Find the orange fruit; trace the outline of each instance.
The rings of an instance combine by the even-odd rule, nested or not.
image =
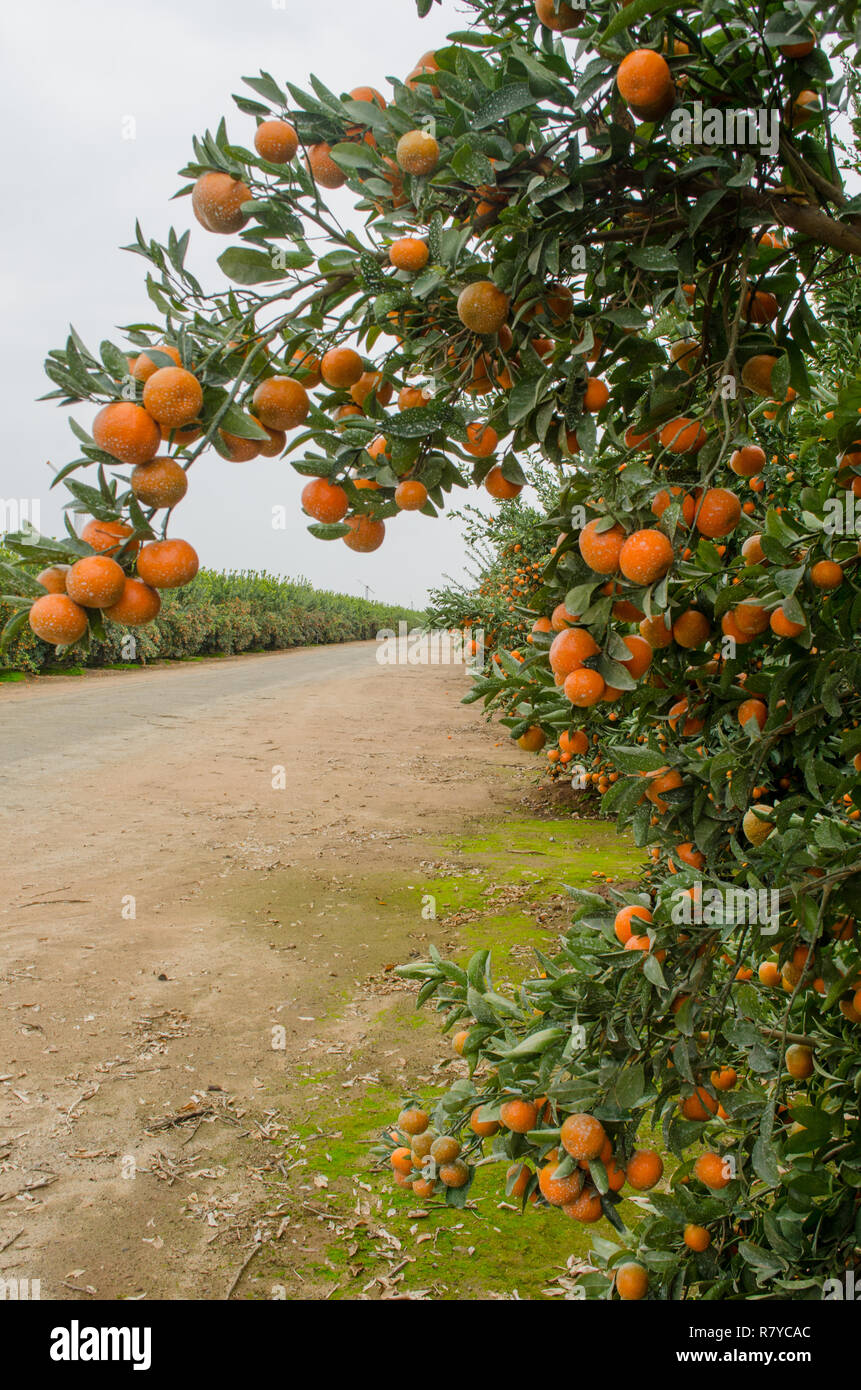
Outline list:
[[[674,341],[670,346],[669,354],[672,361],[682,370],[688,374],[692,373],[702,355],[702,347],[698,340],[689,338]]]
[[[742,728],[752,719],[756,720],[760,730],[762,730],[767,720],[768,714],[767,706],[760,700],[753,698],[741,702],[737,711],[738,721]]]
[[[72,565],[66,577],[66,593],[76,603],[87,608],[102,608],[109,607],[120,599],[124,587],[125,575],[119,564],[108,556],[100,554],[82,558]]]
[[[239,463],[249,461],[259,456],[262,440],[233,434],[219,428],[218,433],[221,442],[226,451],[229,461]]]
[[[104,522],[93,519],[86,524],[81,533],[81,539],[99,553],[119,551],[133,534],[133,529],[130,525],[120,522]],[[140,541],[135,541],[129,548],[129,553],[135,553],[140,547]]]
[[[631,935],[625,943],[625,949],[633,951],[651,952],[651,946],[652,944],[648,935]],[[665,954],[665,953],[655,953],[660,960]]]
[[[661,430],[659,438],[662,447],[674,454],[682,454],[696,452],[705,444],[708,435],[698,421],[685,417],[678,417],[665,424]]]
[[[586,708],[595,704],[605,696],[605,692],[609,689],[598,672],[588,668],[571,672],[563,681],[563,691],[567,699],[577,708]]]
[[[179,449],[184,448],[199,438],[202,432],[201,426],[195,424],[183,430],[176,430],[160,427],[162,441],[170,444]]]
[[[673,639],[673,630],[667,623],[663,615],[656,615],[650,618],[645,619],[639,623],[639,632],[654,650],[662,649],[670,645]]]
[[[87,630],[88,619],[86,610],[66,595],[49,593],[37,599],[30,608],[28,620],[33,633],[44,641],[53,645],[69,645],[79,640]]]
[[[431,1157],[438,1163],[451,1163],[461,1154],[461,1144],[454,1136],[444,1135],[436,1138],[431,1144],[429,1151]]]
[[[189,543],[183,540],[166,539],[147,543],[141,550],[137,560],[137,573],[147,586],[157,589],[168,589],[179,588],[190,582],[198,572],[199,560],[197,553]]]
[[[592,1115],[585,1113],[576,1113],[567,1117],[560,1129],[560,1142],[567,1153],[576,1160],[598,1158],[607,1137],[603,1125]]]
[[[772,397],[771,381],[773,371],[779,358],[771,354],[756,354],[747,361],[742,369],[741,376],[742,384],[755,393],[765,398]]]
[[[648,1273],[644,1266],[635,1262],[626,1262],[618,1266],[616,1270],[615,1282],[616,1292],[623,1301],[637,1301],[645,1297],[648,1287]]]
[[[630,658],[621,660],[621,664],[626,668],[634,679],[639,679],[648,668],[652,660],[653,650],[647,641],[640,636],[626,636],[622,639],[631,654]]]
[[[583,398],[583,410],[590,413],[597,413],[606,405],[610,397],[609,389],[604,382],[596,378],[588,378]]]
[[[425,241],[411,237],[404,237],[393,242],[389,249],[389,260],[394,267],[400,270],[416,273],[422,270],[428,263],[430,254],[428,245]]]
[[[711,1236],[705,1227],[692,1223],[687,1223],[684,1228],[683,1236],[684,1242],[690,1249],[698,1253],[705,1251],[711,1243]]]
[[[563,1206],[577,1200],[581,1192],[584,1180],[582,1172],[575,1170],[569,1175],[558,1178],[555,1175],[560,1165],[556,1162],[549,1162],[538,1171],[539,1189],[547,1202],[554,1206]]]
[[[683,862],[696,869],[701,870],[705,867],[706,861],[705,855],[696,849],[693,843],[689,841],[685,841],[676,846],[676,852],[678,856]]]
[[[724,1091],[728,1091],[733,1089],[737,1083],[738,1077],[736,1070],[731,1067],[726,1067],[711,1071],[710,1079],[711,1083],[715,1090]]]
[[[375,104],[384,110],[386,106],[385,98],[375,88],[368,86],[360,86],[351,90],[349,94],[350,98],[355,101],[365,102],[369,104]]]
[[[540,751],[544,746],[546,741],[546,737],[540,726],[534,725],[527,729],[517,740],[518,745],[525,751],[532,752]]]
[[[463,446],[466,452],[476,458],[485,458],[491,456],[494,452],[498,443],[498,434],[490,425],[483,425],[479,422],[471,422],[467,427],[468,442]]]
[[[674,102],[675,90],[670,69],[665,59],[658,53],[649,49],[639,49],[627,54],[622,60],[617,71],[616,80],[617,88],[634,115],[645,120],[657,119],[668,111]]]
[[[670,505],[674,497],[682,496],[682,489],[674,485],[670,490],[662,489],[656,494],[652,502],[651,511],[656,517],[660,518]],[[687,526],[692,525],[696,505],[694,497],[690,494],[685,494],[682,499],[682,517]]]
[[[301,500],[304,510],[317,521],[323,523],[338,523],[346,515],[349,505],[347,493],[340,485],[330,483],[326,478],[312,478],[302,490]]]
[[[130,363],[130,373],[137,380],[144,382],[159,369],[159,365],[144,351]],[[156,344],[152,350],[169,356],[179,368],[182,364],[180,354],[177,348],[171,345],[163,344]]]
[[[810,571],[811,582],[819,589],[829,591],[837,589],[843,583],[843,573],[840,565],[830,560],[821,560],[813,565]]]
[[[36,576],[37,581],[51,594],[66,593],[66,577],[69,567],[68,565],[55,565],[45,569]]]
[[[693,649],[702,645],[709,637],[711,630],[711,626],[707,617],[696,609],[690,608],[682,613],[673,624],[672,635],[676,643],[686,649]]]
[[[804,624],[791,621],[786,616],[783,608],[781,605],[771,613],[769,621],[772,631],[780,637],[792,638],[797,636],[806,629]]]
[[[741,515],[741,504],[735,494],[725,489],[717,488],[708,488],[702,498],[696,518],[696,527],[702,535],[711,538],[719,538],[730,534],[736,527]]]
[[[157,591],[151,588],[139,579],[126,577],[121,595],[115,603],[103,610],[105,617],[129,627],[134,627],[146,625],[157,617],[161,607],[161,598]]]
[[[814,1071],[813,1050],[809,1047],[802,1044],[792,1044],[786,1050],[785,1059],[786,1069],[793,1078],[802,1080],[811,1077]]]
[[[647,447],[655,435],[655,431],[638,432],[633,426],[629,426],[625,431],[624,440],[625,446],[629,449],[638,449]]]
[[[758,977],[761,983],[767,987],[775,987],[779,985],[781,981],[781,975],[778,966],[773,961],[763,961],[758,968]]]
[[[423,407],[432,399],[431,394],[421,387],[405,386],[400,390],[398,398],[398,407],[401,411]]]
[[[255,417],[250,417],[265,430],[268,436],[268,440],[257,440],[259,454],[265,457],[276,457],[282,453],[286,444],[286,432],[282,430],[272,429],[264,425]]]
[[[707,1151],[698,1158],[694,1165],[694,1172],[697,1178],[712,1190],[720,1190],[726,1187],[731,1180],[726,1171],[723,1157],[712,1151]]]
[[[683,1098],[681,1105],[682,1114],[686,1119],[704,1122],[717,1112],[718,1102],[704,1087],[699,1086],[693,1095]]]
[[[254,137],[254,145],[257,152],[261,157],[269,162],[282,164],[291,161],[297,152],[299,143],[297,132],[291,124],[279,119],[269,119],[261,122],[256,129]]]
[[[417,1107],[408,1107],[399,1114],[397,1121],[397,1128],[402,1132],[411,1136],[422,1134],[428,1128],[429,1118],[426,1112]]]
[[[483,1137],[488,1137],[497,1133],[500,1127],[499,1122],[494,1120],[481,1120],[479,1116],[482,1106],[478,1106],[472,1111],[469,1122],[469,1126],[476,1135]]]
[[[313,389],[320,384],[321,380],[319,359],[313,354],[302,348],[298,348],[292,355],[289,364],[291,376],[302,384],[307,389]]]
[[[632,935],[632,917],[650,923],[653,918],[651,911],[643,905],[635,904],[623,907],[616,915],[614,922],[614,932],[620,944],[625,945]]]
[[[396,149],[396,161],[401,170],[413,176],[425,176],[433,172],[439,162],[440,152],[438,141],[427,131],[416,129],[403,134],[398,141]]]
[[[761,541],[762,539],[760,533],[755,533],[747,538],[742,545],[741,552],[746,564],[754,565],[766,563],[766,559]]]
[[[748,322],[761,325],[771,322],[779,314],[779,304],[777,298],[772,293],[761,290],[753,290],[747,289],[744,294],[742,302],[742,310],[743,316]]]
[[[130,480],[131,489],[138,501],[144,505],[158,509],[174,507],[184,497],[187,490],[188,482],[186,471],[171,457],[158,457],[150,462],[138,465],[133,469]]]
[[[412,89],[416,88],[415,77],[440,71],[434,53],[431,51],[422,56],[418,63],[408,76],[405,84]],[[420,84],[424,90],[429,90],[434,95],[439,95],[439,89],[434,86],[427,86]]]
[[[651,1189],[659,1182],[663,1174],[663,1162],[660,1156],[656,1151],[646,1149],[634,1151],[626,1166],[626,1176],[629,1183],[635,1190],[644,1191]]]
[[[517,496],[522,490],[522,484],[511,482],[504,477],[500,465],[495,465],[488,473],[484,480],[485,489],[491,496],[498,500],[510,500]]]
[[[393,394],[393,387],[391,383],[383,380],[382,373],[377,371],[363,371],[361,376],[350,388],[350,394],[353,401],[356,405],[363,407],[370,396],[374,395],[378,403],[385,406],[390,402]]]
[[[549,661],[554,674],[566,676],[575,671],[579,671],[586,660],[598,654],[599,648],[586,628],[563,628],[554,639],[549,652]]]
[[[254,391],[252,401],[256,417],[265,428],[276,430],[291,430],[299,426],[306,418],[310,409],[310,403],[306,389],[297,379],[284,376],[275,376],[262,381]]]
[[[150,461],[158,452],[161,442],[161,434],[157,423],[143,407],[129,402],[107,404],[100,410],[94,419],[92,428],[93,438],[98,448],[124,463],[134,465]]]
[[[469,1166],[461,1159],[456,1159],[451,1162],[440,1164],[438,1171],[439,1179],[445,1187],[458,1188],[465,1186],[469,1179]]]
[[[754,476],[761,471],[766,461],[766,456],[764,450],[758,446],[753,444],[743,446],[732,453],[730,460],[730,469],[739,476],[748,477]]]
[[[603,1213],[600,1195],[592,1185],[585,1185],[580,1195],[575,1201],[565,1204],[562,1209],[563,1213],[570,1218],[585,1223],[593,1223],[600,1219]]]
[[[649,784],[645,794],[647,798],[654,804],[659,812],[663,813],[669,809],[669,804],[662,799],[662,793],[682,787],[682,778],[679,770],[674,768],[662,773],[648,774]]]
[[[308,171],[315,183],[322,187],[332,190],[343,187],[346,182],[346,176],[343,171],[331,157],[331,145],[325,142],[321,142],[309,146],[306,163]]]
[[[689,704],[686,696],[672,704],[668,712],[668,723],[670,728],[675,731],[682,716],[687,716]],[[681,731],[683,736],[687,737],[698,733],[704,726],[704,719],[691,716],[685,717]]]
[[[780,46],[780,52],[785,57],[793,59],[799,59],[808,56],[814,49],[816,42],[815,36],[811,33],[810,37],[797,42]]]
[[[520,1198],[525,1195],[533,1174],[527,1163],[514,1163],[506,1170],[506,1179],[515,1178],[508,1195],[513,1198]]]
[[[363,375],[364,365],[361,357],[355,350],[344,347],[331,349],[325,353],[321,360],[320,369],[323,382],[334,389],[348,389],[357,383]]]
[[[600,574],[610,574],[618,571],[620,554],[626,539],[625,531],[618,523],[601,531],[597,530],[598,518],[591,520],[581,531],[578,540],[578,546],[582,557],[592,570]]]
[[[390,1164],[395,1171],[401,1174],[407,1175],[413,1171],[413,1162],[410,1149],[404,1146],[400,1146],[392,1151],[389,1160]]]
[[[500,1110],[500,1120],[503,1127],[515,1133],[524,1134],[535,1128],[538,1118],[538,1108],[534,1103],[521,1099],[515,1099],[503,1103]]]
[[[673,563],[674,553],[672,544],[665,534],[652,528],[647,528],[635,532],[624,541],[619,554],[619,568],[624,576],[632,582],[644,586],[651,584],[665,575]]]
[[[199,176],[192,191],[192,209],[199,223],[208,231],[220,234],[232,234],[238,232],[246,225],[248,218],[241,210],[243,204],[252,200],[252,194],[244,183],[223,172],[212,171]]]
[[[506,322],[509,312],[509,297],[490,280],[479,280],[465,287],[461,292],[457,301],[457,313],[462,324],[472,332],[485,336],[497,334]]]
[[[375,520],[367,516],[354,516],[346,518],[346,523],[350,528],[350,534],[343,536],[344,543],[351,549],[359,553],[369,553],[379,548],[382,544],[385,537],[385,523],[380,520]]]
[[[581,729],[570,734],[566,731],[559,736],[559,745],[562,752],[575,756],[580,756],[587,752],[589,746],[588,737]]]
[[[407,479],[400,482],[395,490],[394,499],[396,506],[401,510],[413,511],[422,509],[427,502],[428,496],[427,488],[420,481],[413,479]]]
[[[559,0],[558,6],[554,7],[554,0],[535,0],[535,11],[540,22],[553,31],[559,33],[580,28],[584,22],[584,11],[574,9],[563,0]]]

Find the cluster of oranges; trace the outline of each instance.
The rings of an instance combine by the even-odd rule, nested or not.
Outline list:
[[[494,1153],[515,1147],[518,1155],[506,1170],[506,1195],[526,1206],[552,1208],[579,1224],[592,1225],[606,1214],[601,1194],[620,1194],[626,1183],[633,1193],[646,1193],[656,1187],[664,1176],[664,1162],[656,1149],[640,1148],[621,1161],[603,1123],[593,1113],[573,1112],[558,1121],[547,1097],[508,1096],[492,1108],[499,1118],[484,1118],[492,1098],[470,1109],[461,1125],[441,1134],[431,1127],[428,1112],[412,1101],[399,1115],[395,1126],[385,1132],[383,1148],[395,1185],[422,1200],[445,1197],[446,1190],[466,1188],[472,1183],[487,1140],[494,1140]],[[614,1289],[621,1300],[645,1298],[650,1284],[646,1267],[635,1261],[623,1261],[614,1269]],[[693,1164],[692,1174],[708,1191],[715,1192],[729,1185],[727,1162],[717,1153],[708,1149]],[[700,1254],[710,1246],[713,1236],[707,1226],[687,1222],[680,1231],[680,1246]],[[559,1138],[549,1144],[533,1131],[554,1126]],[[726,1069],[714,1082],[725,1089],[734,1082],[735,1074]],[[454,1036],[455,1050],[461,1050],[468,1031],[463,1029]],[[523,1157],[524,1144],[531,1152]]]
[[[187,493],[187,472],[172,455],[160,452],[166,442],[198,434],[204,392],[197,376],[183,366],[176,348],[160,344],[151,357],[146,351],[128,359],[130,377],[142,386],[142,402],[118,401],[105,405],[94,418],[92,432],[95,446],[120,464],[130,465],[129,492],[139,508],[149,508],[146,531],[138,532],[128,521],[91,519],[84,525],[80,539],[92,551],[70,564],[53,564],[36,576],[46,592],[29,607],[29,625],[38,638],[60,647],[77,642],[87,633],[93,613],[97,611],[110,620],[128,627],[144,626],[157,616],[161,607],[160,590],[179,588],[195,577],[199,566],[198,553],[185,539],[142,539],[153,534],[148,523],[157,511],[171,512]],[[158,366],[160,357],[167,357],[173,365]]]

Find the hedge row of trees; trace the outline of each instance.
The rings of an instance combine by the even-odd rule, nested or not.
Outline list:
[[[0,657],[0,670],[39,673],[47,668],[89,666],[103,667],[118,663],[146,664],[159,660],[178,659],[373,639],[381,629],[395,627],[401,619],[413,625],[422,622],[422,615],[407,609],[314,588],[308,581],[283,579],[263,572],[202,570],[193,582],[182,589],[166,593],[161,611],[154,623],[132,632],[114,625],[107,625],[104,640],[94,640],[87,651],[70,648],[59,654],[25,627]],[[8,616],[0,604],[0,627]]]

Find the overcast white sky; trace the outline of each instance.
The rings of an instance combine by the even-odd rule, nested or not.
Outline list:
[[[42,0],[42,4],[0,6],[0,93],[7,160],[0,283],[4,318],[2,392],[5,444],[0,461],[0,498],[40,498],[43,530],[56,534],[59,523],[58,492],[49,494],[47,460],[59,467],[77,454],[64,410],[35,399],[49,388],[41,364],[49,348],[63,345],[70,321],[93,349],[106,336],[118,341],[115,325],[152,317],[143,286],[146,262],[117,248],[131,241],[136,216],[147,234],[165,240],[171,222],[181,231],[189,224],[190,202],[168,202],[180,182],[176,173],[191,155],[190,137],[228,114],[228,129],[248,145],[254,122],[235,110],[229,97],[241,89],[240,77],[265,69],[303,85],[312,70],[337,92],[368,83],[386,92],[386,74],[406,75],[423,52],[439,44],[450,29],[464,26],[451,0],[420,22],[412,0],[238,0],[74,0]],[[380,599],[423,603],[428,587],[463,568],[458,523],[405,514],[388,523],[385,545],[372,555],[355,555],[340,542],[322,543],[308,536],[298,502],[302,481],[287,462],[263,460],[233,466],[211,452],[194,464],[189,494],[175,515],[171,531],[195,543],[206,566],[266,569],[288,576],[304,575],[319,586],[359,593],[366,582]],[[189,263],[210,289],[224,283],[214,259],[231,241],[207,233],[195,221]],[[271,508],[283,502],[294,518],[287,532],[271,528]],[[134,117],[136,139],[123,139],[124,122]],[[74,413],[88,425],[94,412],[82,405]]]

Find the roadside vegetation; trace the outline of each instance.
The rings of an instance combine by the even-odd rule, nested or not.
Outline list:
[[[380,630],[395,628],[402,619],[412,627],[422,625],[425,615],[404,608],[317,589],[305,580],[282,579],[263,572],[201,570],[193,581],[178,590],[167,593],[157,618],[132,634],[121,627],[106,624],[102,638],[93,638],[86,650],[69,648],[60,652],[24,627],[0,655],[0,672],[37,674],[47,670],[65,670],[87,666],[146,664],[161,660],[176,660],[373,639]],[[0,603],[0,623],[3,619],[3,607]]]

